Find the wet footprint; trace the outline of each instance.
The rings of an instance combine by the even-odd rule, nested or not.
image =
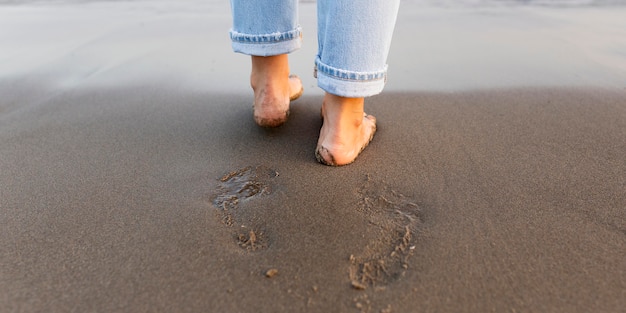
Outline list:
[[[238,225],[242,225],[239,231],[236,235],[236,241],[239,246],[247,250],[255,250],[267,247],[268,243],[265,233],[257,227],[243,225],[246,221],[242,206],[248,201],[252,200],[259,197],[271,194],[272,180],[278,176],[278,172],[272,169],[262,166],[248,167],[230,172],[219,179],[219,184],[217,188],[216,193],[212,198],[213,205],[217,208],[221,215],[222,223],[228,226]]]
[[[395,191],[383,182],[375,182],[368,176],[366,183],[359,192],[360,198],[359,209],[369,220],[370,224],[379,229],[379,236],[369,242],[362,252],[350,256],[350,269],[349,273],[352,287],[356,289],[366,289],[371,286],[377,288],[381,288],[403,276],[408,267],[408,260],[415,248],[415,237],[422,221],[420,215],[420,208],[415,201]]]

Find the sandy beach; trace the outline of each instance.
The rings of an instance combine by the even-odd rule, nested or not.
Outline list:
[[[231,52],[227,34],[230,23],[228,3],[201,1],[98,1],[89,3],[51,2],[0,4],[0,312],[622,312],[626,306],[626,39],[626,6],[595,7],[497,6],[436,6],[419,1],[403,2],[389,60],[389,84],[382,94],[368,99],[365,109],[379,120],[377,136],[354,164],[336,169],[318,164],[313,153],[321,124],[319,113],[322,96],[311,74],[315,47],[315,3],[303,2],[300,15],[306,45],[292,56],[292,70],[303,78],[306,95],[292,103],[290,120],[280,128],[268,130],[257,127],[252,118],[252,95],[248,85],[249,59]]]

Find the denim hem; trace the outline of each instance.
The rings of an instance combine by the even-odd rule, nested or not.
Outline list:
[[[230,36],[232,43],[232,48],[234,52],[257,56],[270,56],[290,53],[299,49],[302,43],[301,36],[302,32],[300,26],[297,29],[283,33],[277,33],[261,35],[249,35],[236,32],[232,30],[230,32]]]
[[[325,91],[331,94],[344,97],[359,98],[372,96],[381,93],[385,85],[385,79],[371,80],[349,80],[339,79],[334,76],[329,76],[320,71],[316,74],[318,86]]]
[[[274,43],[260,44],[252,44],[236,42],[232,42],[232,48],[234,52],[248,55],[257,56],[272,56],[276,55],[287,54],[297,50],[301,47],[301,43],[300,39],[295,39],[293,40]]]
[[[316,76],[318,72],[320,72],[326,75],[340,80],[355,81],[377,81],[379,80],[386,81],[387,65],[385,65],[384,69],[379,71],[366,72],[352,71],[345,70],[333,67],[323,63],[322,62],[319,56],[317,56],[315,62],[315,70]]]
[[[300,25],[294,29],[286,32],[278,32],[267,34],[250,34],[240,33],[234,30],[230,29],[230,37],[233,42],[248,43],[259,43],[264,44],[280,42],[284,41],[288,41],[300,38],[302,31]]]

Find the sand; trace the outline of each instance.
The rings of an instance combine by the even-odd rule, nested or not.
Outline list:
[[[305,80],[305,95],[293,103],[289,122],[271,131],[254,125],[247,81],[248,59],[231,53],[221,30],[228,29],[227,5],[206,3],[198,12],[169,2],[95,3],[88,4],[0,6],[2,24],[0,95],[0,312],[621,312],[626,305],[626,90],[623,43],[609,40],[625,28],[619,28],[580,51],[582,43],[566,39],[626,23],[614,17],[622,8],[579,8],[568,10],[537,8],[431,8],[408,2],[401,14],[391,55],[389,89],[367,101],[367,108],[379,121],[377,136],[354,164],[336,169],[316,163],[314,151],[321,122],[319,112],[321,93],[305,75],[314,41],[295,54],[293,70]],[[63,43],[55,43],[50,34],[21,36],[23,46],[35,46],[25,54],[9,42],[19,37],[5,26],[25,30],[36,24],[59,25],[59,33],[70,32]],[[426,47],[409,39],[433,33],[447,33],[456,22],[460,30],[456,41],[447,36]],[[521,35],[536,54],[528,55],[507,45],[515,33]],[[494,26],[474,17],[501,19],[502,13],[509,17],[487,39],[484,32]],[[432,59],[412,58],[409,51],[433,50]],[[113,25],[102,22],[110,12],[126,12]],[[311,10],[303,10],[303,25],[313,29]],[[60,16],[86,27],[52,23]],[[479,43],[492,43],[487,56],[480,55]],[[457,44],[467,48],[462,52],[445,49]],[[546,29],[521,30],[521,23]],[[587,29],[589,21],[605,21]]]

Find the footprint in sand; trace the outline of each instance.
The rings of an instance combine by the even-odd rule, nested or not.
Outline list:
[[[371,286],[375,288],[381,288],[403,276],[408,267],[408,260],[415,248],[415,238],[421,224],[420,208],[415,201],[395,191],[383,182],[372,181],[368,175],[366,183],[359,192],[360,198],[358,210],[368,218],[371,225],[380,229],[380,236],[370,241],[363,250],[350,256],[350,269],[349,274],[353,288],[363,290]]]
[[[248,167],[231,172],[219,179],[219,184],[217,188],[217,194],[212,197],[212,203],[220,212],[222,219],[222,223],[228,226],[238,225],[245,222],[242,217],[241,206],[246,202],[258,197],[271,194],[271,187],[272,179],[278,176],[278,172],[272,169],[262,166]],[[239,246],[247,250],[255,250],[267,247],[268,242],[266,236],[262,230],[246,227],[242,227],[236,236],[236,240]]]

